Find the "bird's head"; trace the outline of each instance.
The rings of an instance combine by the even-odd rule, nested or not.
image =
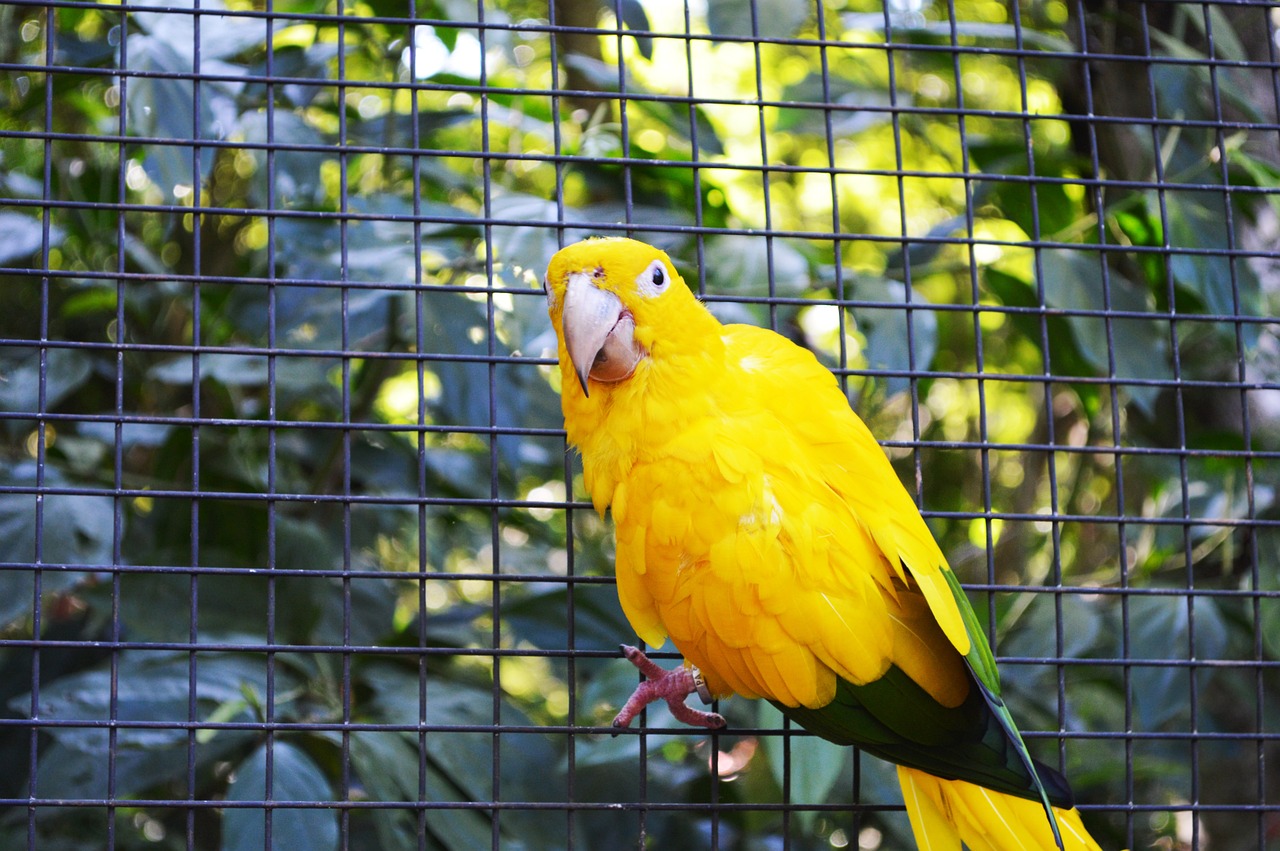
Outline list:
[[[636,240],[612,237],[590,239],[562,248],[550,261],[545,280],[550,317],[559,338],[562,361],[566,355],[585,395],[591,394],[590,382],[610,384],[628,380],[659,344],[658,328],[679,328],[678,315],[684,305],[696,302],[665,252]]]

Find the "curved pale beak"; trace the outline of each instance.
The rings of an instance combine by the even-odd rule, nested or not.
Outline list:
[[[616,295],[596,287],[586,273],[569,274],[562,320],[562,330],[568,354],[585,395],[589,395],[588,378],[603,382],[617,382],[630,377],[644,352],[634,338],[635,320]]]

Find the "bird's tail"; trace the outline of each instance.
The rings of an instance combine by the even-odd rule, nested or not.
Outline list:
[[[960,851],[962,842],[972,851],[1047,851],[1057,847],[1043,806],[1038,802],[991,790],[968,782],[942,779],[918,770],[899,766],[898,774],[911,824],[919,851]],[[1101,851],[1100,847],[1084,828],[1078,810],[1054,808],[1065,851]]]

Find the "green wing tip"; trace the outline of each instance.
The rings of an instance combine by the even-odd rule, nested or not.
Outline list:
[[[1019,757],[1030,776],[1044,808],[1058,849],[1064,851],[1064,845],[1057,819],[1047,791],[1028,749],[1001,698],[998,674],[993,654],[967,597],[956,576],[949,570],[943,570],[943,574],[956,600],[970,637],[972,646],[965,660],[973,675],[986,702],[1015,748]]]

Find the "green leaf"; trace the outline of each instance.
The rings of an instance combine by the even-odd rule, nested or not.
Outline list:
[[[830,111],[831,135],[836,138],[845,139],[871,127],[882,125],[890,120],[891,113],[883,108],[895,103],[900,106],[911,104],[911,94],[902,92],[894,101],[883,88],[870,86],[845,78],[828,74],[825,80],[821,74],[810,74],[799,82],[788,87],[785,91],[783,101],[797,106],[780,108],[774,132],[792,134],[801,133],[824,138],[827,133],[828,112],[824,108],[829,101],[844,108]]]
[[[725,152],[716,130],[704,111],[698,105],[688,106],[659,100],[641,100],[632,101],[633,106],[661,123],[671,133],[683,139],[692,139],[689,115],[692,107],[693,121],[698,135],[697,146],[700,151],[714,155],[721,155]],[[604,92],[617,92],[619,88],[618,67],[592,58],[574,54],[563,57],[563,61],[588,78],[595,89]],[[621,142],[617,135],[617,124],[592,124],[584,134],[579,153],[588,156],[608,157],[620,154]],[[645,87],[631,76],[626,75],[627,92],[638,94],[647,92]],[[668,171],[671,180],[681,180],[683,169]],[[566,235],[566,242],[573,241]],[[580,214],[588,211],[579,209]]]
[[[43,248],[43,226],[40,220],[30,216],[8,211],[0,211],[0,265],[11,265],[18,261],[28,260]],[[58,246],[63,238],[63,230],[53,225],[50,230],[49,243],[52,248]]]
[[[646,12],[640,0],[618,0],[622,19],[628,29],[646,31],[652,29]],[[652,38],[647,36],[634,36],[639,50],[645,59],[652,59],[653,47]]]
[[[790,243],[781,239],[768,239],[746,235],[725,235],[706,239],[703,269],[708,279],[708,289],[717,294],[760,297],[771,295],[786,297],[796,297],[807,291],[811,284],[809,264],[804,255]]]
[[[111,563],[114,525],[113,505],[110,498],[70,494],[46,494],[40,499],[34,494],[0,493],[0,561],[31,564],[36,557],[36,525],[38,512],[42,523],[41,564],[54,565],[41,570],[41,590],[45,597],[60,593],[85,580],[87,574],[81,571],[64,569],[58,565],[105,565]],[[35,571],[12,568],[0,571],[0,626],[31,616],[34,603]],[[6,471],[0,470],[0,483],[33,487],[36,482],[34,463]],[[62,477],[55,469],[47,468],[44,486],[64,485]]]
[[[521,638],[534,646],[549,649],[568,648],[568,629],[569,593],[573,594],[574,647],[579,650],[616,650],[620,638],[630,634],[630,628],[623,614],[614,587],[598,585],[578,585],[571,592],[560,583],[542,585],[525,585],[524,593],[503,595],[503,623]]]
[[[946,219],[930,228],[926,235],[927,241],[907,243],[905,257],[902,249],[894,249],[886,259],[885,276],[892,278],[899,279],[904,277],[907,263],[918,273],[936,259],[949,245],[945,240],[958,232],[962,232],[966,225],[964,217],[956,216]]]
[[[392,632],[396,603],[396,589],[389,579],[365,578],[351,581],[348,600],[341,580],[334,578],[320,581],[310,577],[304,580],[309,593],[313,595],[318,613],[318,620],[312,630],[317,636],[340,635],[349,630],[351,643],[359,645],[375,645]]]
[[[272,783],[270,799],[274,801],[319,802],[335,800],[332,787],[318,766],[303,750],[287,742],[276,740],[272,749]],[[280,807],[272,810],[272,848],[288,849],[303,848],[314,851],[338,847],[338,828],[336,812],[325,809]],[[222,851],[262,851],[265,837],[265,810],[237,807],[224,810]],[[252,802],[267,798],[267,748],[265,743],[237,767],[226,796],[227,802]]]
[[[264,356],[248,355],[212,354],[206,353],[199,357],[199,372],[202,380],[213,380],[225,386],[258,386],[266,384],[268,377],[267,360]],[[180,356],[156,365],[148,371],[148,378],[172,385],[190,385],[193,377],[193,359],[189,356]]]
[[[1026,48],[1038,48],[1048,51],[1069,53],[1076,48],[1067,38],[1036,31],[1027,27],[1008,24],[980,23],[956,20],[935,22],[927,22],[923,16],[904,16],[904,20],[893,22],[893,40],[911,43],[949,43],[953,35],[985,43],[1003,41],[1013,44],[1020,41]],[[848,14],[844,16],[846,28],[878,33],[885,33],[885,18],[880,12]]]
[[[155,145],[146,147],[143,166],[147,174],[168,199],[179,185],[191,186],[195,178],[192,138],[205,137],[216,127],[212,101],[218,84],[207,80],[199,87],[200,99],[198,106],[195,100],[195,88],[190,80],[172,75],[191,75],[191,61],[180,56],[175,46],[182,42],[171,42],[161,37],[136,33],[128,38],[130,64],[134,70],[156,74],[134,78],[128,88],[128,122],[130,132],[137,135],[186,142],[179,145]],[[200,149],[200,176],[202,181],[208,178],[213,161],[214,149],[206,147]],[[168,19],[188,16],[166,15]],[[197,137],[197,113],[200,133]]]
[[[431,760],[421,761],[416,736],[402,733],[358,731],[350,736],[351,763],[370,800],[382,802],[411,802],[419,800],[438,802],[463,802],[470,799],[461,795],[448,776],[442,774]],[[446,849],[483,848],[492,841],[491,820],[478,810],[430,810],[425,817],[425,827]],[[417,848],[417,818],[407,810],[380,810],[374,816],[382,849]],[[420,783],[425,786],[425,794],[420,791]]]
[[[1263,527],[1255,530],[1256,540],[1255,549],[1260,560],[1259,570],[1261,590],[1273,592],[1280,591],[1280,529],[1273,527]],[[1269,597],[1261,600],[1259,606],[1258,627],[1271,658],[1280,657],[1280,599]]]
[[[492,227],[492,246],[495,259],[537,270],[539,277],[558,247],[557,234],[554,228],[538,224],[512,226],[502,225]],[[536,223],[556,221],[558,215],[556,202],[521,193],[503,192],[494,196],[491,202],[493,218]],[[572,212],[565,210],[565,216],[573,216]],[[566,243],[575,239],[566,236]]]
[[[133,727],[126,724],[116,731],[114,777],[117,795],[129,796],[187,774],[187,731],[178,723],[189,719],[191,661],[188,654],[166,651],[124,651],[114,674],[105,663],[100,667],[40,684],[39,717],[67,722],[82,721],[169,722],[170,726]],[[100,797],[107,793],[110,739],[104,727],[72,725],[47,728],[54,745],[41,753],[38,774],[41,795],[74,799]],[[197,668],[197,720],[204,720],[224,706],[243,701],[243,687],[265,695],[265,669],[259,660],[227,653],[202,652]],[[220,731],[207,735],[196,745],[196,766],[204,766],[243,744],[251,735],[242,731]],[[26,716],[31,710],[30,694],[11,699],[9,707]],[[294,686],[293,679],[278,671],[277,684],[281,693]],[[236,721],[257,720],[243,709],[234,715]]]
[[[179,13],[174,11],[198,9],[196,0],[164,0],[164,2],[145,2],[134,8],[133,17],[142,30],[160,41],[171,45],[187,64],[187,70],[190,71],[196,45],[196,21],[199,21],[199,47],[202,64],[210,61],[231,59],[248,50],[261,47],[268,33],[268,26],[265,22],[254,24],[237,17],[217,14],[227,8],[222,0],[198,0],[199,16]],[[143,11],[147,6],[162,7],[154,11]]]
[[[911,305],[922,309],[909,311],[897,307],[881,308],[861,307],[851,312],[866,341],[865,357],[870,368],[889,371],[924,370],[931,365],[937,350],[937,317],[934,311],[928,309],[930,303],[917,291],[911,291]],[[852,296],[859,300],[906,304],[907,288],[901,282],[877,278],[857,277]],[[900,376],[889,376],[883,379],[886,397],[909,390],[910,379]]]
[[[1261,316],[1260,284],[1250,265],[1219,254],[1205,253],[1190,254],[1178,252],[1179,247],[1219,252],[1231,244],[1232,234],[1228,233],[1226,213],[1221,194],[1206,192],[1171,192],[1164,195],[1169,224],[1169,239],[1174,251],[1169,260],[1175,282],[1180,290],[1194,296],[1211,313],[1227,315],[1241,314],[1253,316]],[[1159,202],[1153,197],[1148,203],[1155,205]]]
[[[33,348],[11,348],[0,351],[0,410],[9,413],[31,413],[34,417],[41,412],[54,410],[58,404],[84,384],[91,374],[92,363],[88,355],[77,349],[50,348],[46,350],[43,376],[45,399],[44,408],[40,408],[41,365],[39,349]]]
[[[120,429],[120,443],[122,448],[141,447],[154,448],[160,446],[167,440],[173,429],[172,425],[159,423],[127,423]],[[76,429],[81,436],[112,445],[116,442],[116,423],[104,421],[85,421],[77,424]]]
[[[756,35],[767,38],[788,38],[794,35],[809,16],[811,6],[789,0],[753,0],[749,3],[738,0],[707,0],[707,25],[712,35],[749,37]]]
[[[1216,601],[1211,597],[1141,596],[1130,600],[1130,620],[1132,628],[1131,657],[1141,660],[1221,659],[1226,648],[1228,639],[1227,627]],[[1187,667],[1143,665],[1139,662],[1132,666],[1132,683],[1140,730],[1144,732],[1158,731],[1176,718],[1184,718],[1189,713],[1191,680]],[[1197,689],[1205,690],[1213,672],[1203,669],[1197,679]],[[1192,640],[1192,611],[1194,611],[1194,648]]]
[[[280,145],[273,155],[274,193],[273,202],[276,207],[309,209],[321,205],[325,198],[325,188],[321,178],[321,167],[327,158],[323,152],[316,150],[295,150],[291,146],[320,146],[327,143],[327,139],[295,112],[276,110],[273,114],[273,123],[268,125],[266,112],[249,112],[240,117],[239,125],[246,142]],[[249,183],[250,197],[263,207],[267,204],[267,151],[256,147],[251,152],[256,164],[256,174],[262,178]],[[277,69],[275,73],[286,73]],[[313,90],[319,87],[306,87]]]
[[[1106,375],[1110,368],[1109,350],[1114,358],[1116,378],[1172,379],[1172,371],[1169,360],[1169,343],[1167,327],[1156,319],[1112,318],[1110,340],[1108,336],[1106,320],[1100,316],[1068,316],[1067,320],[1083,357],[1101,374]],[[1132,312],[1152,311],[1153,307],[1146,293],[1114,269],[1108,269],[1110,304],[1106,301],[1100,261],[1096,255],[1079,251],[1049,250],[1042,253],[1042,277],[1045,303],[1048,307],[1093,311],[1109,310]],[[1152,414],[1160,388],[1147,385],[1128,385],[1123,389],[1148,415]]]
[[[1049,596],[1035,596],[1027,607],[1012,633],[1002,644],[1002,652],[1007,655],[1048,658],[1060,655],[1056,643],[1056,627],[1057,609],[1054,598]],[[1068,657],[1081,657],[1089,655],[1099,641],[1103,625],[1098,603],[1087,601],[1077,594],[1068,594],[1061,597],[1062,632],[1064,641],[1061,655]],[[1027,666],[1012,666],[1003,672],[1007,680],[1014,672],[1028,670]]]
[[[716,129],[703,109],[698,105],[688,105],[657,100],[638,100],[633,102],[634,107],[662,124],[668,134],[668,148],[663,157],[684,157],[679,148],[671,146],[671,139],[678,138],[692,143],[696,129],[697,148],[701,152],[715,156],[723,155],[725,151]],[[678,169],[665,170],[668,184],[675,183],[688,175],[673,174]],[[632,156],[640,155],[639,149],[632,147]],[[690,120],[692,115],[693,127]]]
[[[836,745],[816,736],[803,734],[788,736],[761,736],[761,743],[768,760],[769,769],[781,789],[784,782],[784,771],[790,759],[789,785],[792,804],[825,804],[833,788],[850,759],[850,748]],[[772,704],[762,700],[757,702],[758,712],[758,725],[762,728],[779,729],[783,727],[784,717]],[[813,810],[799,809],[794,815],[808,832],[819,813]],[[793,724],[791,729],[798,730]]]

